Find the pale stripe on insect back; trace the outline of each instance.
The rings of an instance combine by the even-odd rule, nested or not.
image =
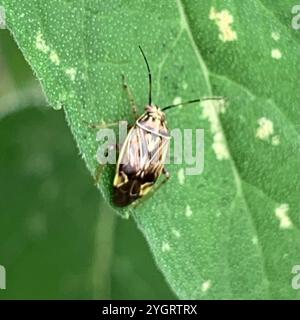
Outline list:
[[[166,139],[171,139],[171,136],[166,135],[162,134],[159,132],[154,131],[148,128],[143,125],[138,121],[137,120],[136,125],[139,127],[144,130],[153,134],[154,135],[156,135]]]

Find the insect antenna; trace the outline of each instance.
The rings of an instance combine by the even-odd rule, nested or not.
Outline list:
[[[151,105],[152,101],[152,78],[150,68],[146,57],[140,45],[139,48],[142,54],[144,59],[147,66],[148,71],[149,83],[149,105]]]
[[[167,106],[161,109],[163,111],[176,107],[193,103],[206,101],[213,100],[224,100],[226,103],[226,98],[222,97],[209,97],[205,98],[201,98],[193,100],[185,101],[187,102],[182,102],[180,103]]]

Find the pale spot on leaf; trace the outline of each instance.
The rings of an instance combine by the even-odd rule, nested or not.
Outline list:
[[[53,50],[50,52],[50,59],[55,65],[59,65],[60,64],[60,60],[57,53]]]
[[[182,85],[183,89],[186,90],[188,88],[188,84],[184,81]]]
[[[177,230],[173,228],[172,231],[173,235],[177,238],[180,238],[181,236],[180,232]]]
[[[177,173],[178,180],[180,185],[183,185],[185,182],[185,173],[184,168],[180,168]]]
[[[175,97],[173,100],[173,103],[171,104],[175,105],[183,103],[182,102],[182,98],[178,96],[179,97]],[[182,105],[179,105],[178,108],[182,108]]]
[[[228,149],[225,142],[222,132],[219,132],[214,135],[214,141],[212,146],[218,160],[222,160],[229,159],[229,154]]]
[[[275,209],[275,216],[278,218],[280,223],[279,228],[282,229],[291,229],[293,226],[292,222],[289,217],[288,214],[289,209],[289,205],[285,203],[286,204],[281,204],[280,206]]]
[[[280,144],[280,137],[277,135],[276,135],[272,137],[272,142],[271,140],[272,145],[277,146]]]
[[[191,217],[193,213],[190,206],[188,205],[187,204],[185,212],[185,216],[189,218]]]
[[[271,35],[272,39],[276,41],[278,41],[280,38],[280,33],[278,32],[272,32]]]
[[[162,244],[162,252],[167,252],[171,250],[171,248],[169,244],[169,243],[164,241]]]
[[[36,36],[36,48],[44,53],[48,53],[50,49],[49,47],[46,43],[43,37],[43,34],[39,31]]]
[[[281,59],[282,58],[282,54],[280,50],[278,49],[272,49],[271,54],[272,58],[276,59],[277,60]]]
[[[219,29],[219,39],[224,42],[237,40],[237,32],[232,29],[232,25],[234,20],[233,17],[230,12],[226,9],[222,10],[218,13],[215,8],[211,7],[210,13],[209,15],[209,19],[214,21],[218,27]]]
[[[74,81],[76,77],[77,71],[77,69],[72,67],[65,70],[66,75],[68,75],[71,80]]]
[[[219,118],[219,113],[226,113],[225,101],[223,100],[218,101],[206,100],[201,103],[203,108],[202,117],[210,122],[210,129],[214,136],[213,140],[214,140],[212,147],[215,153],[218,160],[225,160],[230,158],[230,156],[225,139],[221,126]]]
[[[257,245],[258,244],[258,240],[257,236],[253,236],[252,240],[251,240],[253,245]]]
[[[274,132],[273,122],[265,117],[263,117],[259,119],[258,120],[259,127],[256,131],[256,137],[259,139],[263,140],[267,140]]]
[[[206,280],[206,281],[202,283],[201,287],[201,291],[204,293],[208,291],[211,287],[212,285],[211,280]]]

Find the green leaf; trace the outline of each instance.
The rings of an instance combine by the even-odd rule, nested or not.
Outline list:
[[[2,0],[7,13],[8,25],[25,56],[41,81],[48,100],[56,109],[63,105],[70,126],[82,155],[91,173],[95,174],[97,145],[95,134],[86,124],[104,121],[108,123],[131,118],[129,104],[121,88],[120,74],[124,73],[140,107],[139,113],[147,102],[147,77],[144,63],[138,50],[138,45],[142,46],[149,60],[154,78],[154,101],[159,105],[169,105],[177,96],[185,100],[202,96],[219,95],[226,96],[229,102],[226,110],[219,110],[212,104],[199,105],[170,111],[167,116],[170,128],[205,128],[205,170],[200,176],[182,176],[182,166],[168,165],[172,178],[152,198],[145,201],[135,210],[128,208],[125,212],[132,212],[140,228],[148,241],[158,265],[173,289],[180,298],[299,298],[299,293],[291,287],[292,267],[300,261],[299,234],[298,106],[299,102],[298,45],[296,35],[275,6],[265,6],[259,1],[166,1],[162,2],[144,1],[53,1],[49,3],[32,0],[21,3],[10,0]],[[110,202],[114,168],[109,168],[104,172],[101,189]],[[291,1],[285,1],[287,9]]]

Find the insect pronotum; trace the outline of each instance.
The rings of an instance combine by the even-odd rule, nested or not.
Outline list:
[[[171,137],[167,125],[165,111],[180,106],[207,100],[220,100],[224,98],[220,97],[214,97],[190,100],[182,103],[174,104],[161,108],[152,102],[152,77],[148,61],[141,47],[139,47],[147,67],[149,84],[148,103],[145,108],[145,112],[140,116],[136,118],[135,124],[131,127],[123,144],[120,150],[116,167],[116,171],[113,183],[114,189],[114,195],[113,202],[118,206],[124,207],[145,196],[152,189],[160,187],[170,176],[164,165],[168,150]],[[133,96],[123,76],[123,85],[128,95],[134,113],[136,116],[137,107]],[[154,185],[158,179],[163,174],[166,178],[158,184]]]

